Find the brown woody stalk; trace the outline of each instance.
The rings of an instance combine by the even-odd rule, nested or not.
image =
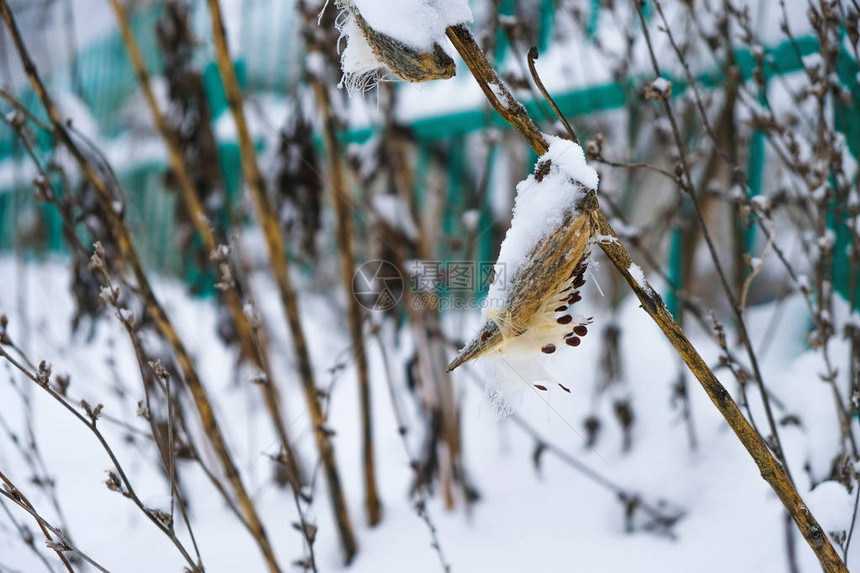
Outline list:
[[[359,383],[364,483],[365,487],[365,506],[367,522],[373,527],[381,520],[381,506],[376,483],[371,402],[368,366],[365,351],[365,343],[362,331],[362,311],[352,293],[352,278],[354,273],[355,261],[350,193],[341,162],[342,154],[327,86],[322,79],[314,75],[311,80],[323,121],[323,138],[329,161],[333,205],[337,221],[336,241],[338,245],[342,279],[346,297],[348,323],[352,345],[352,353]]]
[[[657,324],[704,389],[758,466],[762,476],[769,484],[790,514],[804,538],[815,553],[824,571],[828,573],[847,573],[848,569],[835,550],[829,539],[800,496],[782,464],[775,458],[762,439],[742,413],[735,402],[698,353],[666,308],[662,300],[647,282],[640,284],[631,274],[632,259],[601,210],[595,193],[591,192],[582,200],[581,209],[592,217],[598,234],[609,238],[600,242],[601,248],[627,282],[640,301],[642,307]],[[521,105],[515,103],[513,96],[501,82],[467,28],[462,25],[447,28],[447,35],[463,58],[495,109],[524,136],[536,153],[542,155],[548,151],[548,144]],[[490,87],[492,83],[509,105],[502,105]]]
[[[110,189],[98,171],[72,137],[43,83],[23,41],[7,0],[0,0],[0,10],[29,80],[46,111],[59,141],[69,150],[87,181],[92,185],[113,239],[123,258],[135,277],[139,293],[146,308],[158,330],[174,351],[175,357],[190,390],[206,434],[221,463],[255,539],[263,554],[270,571],[280,571],[272,548],[253,502],[244,485],[217,421],[207,392],[180,337],[163,308],[156,298],[135,248],[129,231],[123,219],[115,209],[114,202]]]
[[[174,130],[161,110],[154,94],[141,52],[130,25],[127,13],[119,0],[110,0],[127,50],[146,100],[150,108],[155,126],[164,140],[168,150],[170,164],[179,184],[182,198],[193,222],[211,256],[210,260],[215,260],[219,246],[192,178]],[[276,433],[282,445],[288,476],[294,489],[299,491],[303,482],[303,474],[289,437],[282,413],[280,393],[273,377],[267,350],[263,341],[258,340],[247,314],[243,310],[242,302],[232,281],[238,269],[227,260],[230,276],[226,282],[230,283],[224,291],[228,308],[239,337],[242,355],[264,374],[266,379],[261,385],[266,405]]]
[[[241,92],[230,55],[219,0],[208,0],[216,55],[216,61],[229,105],[236,125],[242,166],[248,188],[253,198],[257,216],[263,232],[273,273],[277,284],[291,334],[300,377],[311,417],[323,468],[325,473],[343,556],[345,563],[350,563],[357,550],[357,546],[342,488],[331,437],[325,427],[325,419],[319,400],[319,393],[315,383],[305,336],[298,309],[297,298],[289,273],[289,262],[284,251],[285,242],[275,213],[265,193],[263,177],[258,165],[256,153],[246,120]]]
[[[425,454],[428,461],[435,459],[438,467],[446,509],[453,509],[456,503],[455,486],[460,485],[469,499],[462,463],[462,449],[458,405],[451,379],[446,376],[443,369],[445,352],[443,342],[437,334],[440,330],[438,299],[431,293],[417,293],[410,289],[404,289],[404,305],[415,342],[417,363],[416,368],[422,387],[421,395],[424,406],[431,410],[430,419],[437,418],[441,421],[437,429],[432,421],[428,429],[433,437],[427,444],[428,450]],[[405,142],[397,131],[393,116],[389,111],[386,121],[385,151],[390,157],[391,180],[399,195],[409,206],[412,213],[417,214],[413,189],[413,175],[407,166]],[[428,235],[440,227],[432,222],[420,227],[421,231],[414,240],[418,260],[435,260],[438,254],[433,251],[433,246],[439,243]],[[386,240],[396,258],[396,263],[402,276],[408,276],[410,271],[406,262],[409,258],[406,246],[399,237],[393,234]]]

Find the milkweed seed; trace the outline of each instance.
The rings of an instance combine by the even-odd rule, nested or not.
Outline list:
[[[558,386],[563,390],[568,393],[571,393],[570,389],[560,383],[558,383]]]
[[[566,305],[562,305],[564,306],[560,306],[555,309],[554,312],[566,312],[568,308]]]
[[[556,348],[554,344],[547,344],[541,348],[541,351],[546,354],[551,354],[555,352]]]
[[[578,325],[574,327],[573,332],[577,335],[581,337],[585,336],[588,332],[588,330],[586,326],[582,325]]]
[[[582,287],[585,283],[585,278],[581,275],[574,280],[573,284],[573,288],[578,288]]]
[[[547,391],[547,389],[545,386],[537,384],[534,384],[534,387],[539,390],[543,391]]]
[[[569,345],[575,347],[580,345],[581,344],[581,340],[579,337],[575,336],[570,336],[565,338],[565,342]]]
[[[572,316],[570,315],[563,315],[556,320],[560,324],[567,324],[571,322],[572,320]]]

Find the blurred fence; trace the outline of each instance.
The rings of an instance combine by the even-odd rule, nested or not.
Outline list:
[[[238,42],[233,42],[240,81],[248,92],[284,95],[299,81],[297,61],[302,56],[293,0],[246,0],[232,17],[238,18]],[[127,195],[128,217],[147,263],[157,270],[193,279],[196,275],[176,252],[175,195],[164,188],[165,162],[146,160],[122,166],[119,175]],[[123,109],[137,91],[137,82],[118,32],[113,32],[79,50],[73,64],[79,79],[79,95],[97,122],[100,134],[107,139],[123,136]],[[0,181],[0,249],[9,250],[18,244],[23,223],[31,230],[28,244],[35,251],[56,251],[62,249],[60,222],[50,209],[40,206],[33,211],[29,182],[19,179]],[[410,125],[418,150],[417,194],[426,181],[426,160],[440,144],[452,149],[463,146],[466,136],[490,128],[508,129],[500,117],[481,108],[416,120]],[[620,83],[606,83],[554,96],[563,113],[571,118],[639,105],[637,91],[649,79],[645,77],[631,77]],[[200,45],[195,56],[203,74],[212,115],[216,120],[226,107],[226,100],[214,62],[205,1],[196,0],[192,14]],[[842,131],[855,158],[860,150],[860,89],[857,82],[858,65],[843,48],[836,72],[843,86],[852,91],[855,106],[850,109],[837,105],[833,111],[837,128]],[[801,70],[801,58],[819,51],[816,38],[801,37],[794,43],[788,41],[767,48],[767,78]],[[161,9],[157,2],[136,13],[132,25],[148,66],[156,74],[161,67],[154,27]],[[858,283],[845,254],[851,232],[833,219],[837,243],[834,273],[837,289],[845,296],[850,286]],[[241,168],[235,142],[223,141],[219,145],[221,167],[229,197],[235,199],[241,182]],[[449,218],[462,212],[461,186],[468,176],[465,162],[452,160],[445,171]],[[754,195],[761,191],[765,169],[764,136],[752,137],[747,175]],[[552,36],[555,9],[553,0],[538,0],[537,40],[544,47]],[[0,167],[7,161],[25,161],[8,130],[0,129]],[[681,234],[675,232],[668,266],[672,280],[682,280]],[[756,62],[750,51],[740,48],[734,54],[744,80],[751,78]],[[705,88],[721,87],[724,79],[718,70],[703,72],[698,79]],[[346,142],[364,142],[375,133],[374,126],[343,133]],[[485,233],[478,251],[479,258],[486,259],[493,257],[492,237]],[[600,14],[598,0],[591,1],[589,31],[596,31]],[[502,59],[509,44],[501,31],[495,45],[497,61]],[[678,97],[688,86],[683,78],[672,78],[672,97]],[[24,89],[19,96],[37,114],[39,109],[31,91]],[[500,14],[514,14],[515,1],[503,0],[499,3]],[[492,219],[487,200],[480,207],[479,220],[486,223]],[[19,221],[22,212],[35,212],[38,221]],[[525,103],[533,115],[543,103],[533,100]],[[47,148],[50,143],[43,133],[42,147]],[[452,151],[450,158],[463,157]],[[669,296],[670,308],[676,302]]]

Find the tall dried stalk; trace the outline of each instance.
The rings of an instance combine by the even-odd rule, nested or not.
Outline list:
[[[166,144],[171,167],[177,179],[185,206],[196,229],[202,238],[213,262],[221,258],[219,254],[219,243],[209,221],[173,128],[161,110],[154,94],[141,52],[130,25],[127,13],[119,0],[109,0],[118,21],[121,34],[157,129]],[[260,384],[270,418],[283,449],[288,476],[292,487],[298,491],[303,483],[303,475],[298,459],[292,446],[282,412],[280,393],[272,372],[267,350],[263,341],[259,340],[247,314],[243,310],[243,305],[233,281],[239,270],[224,256],[224,264],[228,265],[223,282],[228,283],[224,292],[230,314],[237,331],[243,357],[248,360],[265,375],[265,382]]]
[[[224,471],[255,539],[271,572],[281,571],[255,506],[242,481],[237,465],[233,459],[217,420],[207,392],[196,370],[190,355],[172,323],[153,292],[125,222],[116,210],[110,188],[86,154],[80,148],[63,121],[34,64],[25,45],[7,0],[0,0],[0,11],[12,38],[26,74],[37,96],[46,110],[56,136],[72,155],[86,180],[92,185],[110,233],[122,257],[123,262],[128,266],[135,278],[141,299],[158,330],[173,350],[175,357],[193,398],[207,437],[223,466]]]
[[[325,419],[319,398],[303,328],[299,314],[296,293],[289,274],[290,268],[289,261],[284,251],[285,243],[276,215],[265,193],[263,176],[260,171],[255,150],[245,116],[242,96],[229,51],[219,0],[208,0],[217,64],[237,130],[242,166],[248,188],[254,201],[257,216],[264,235],[271,267],[277,284],[291,334],[300,377],[305,395],[328,487],[342,552],[345,563],[350,563],[357,550],[357,546],[342,488],[332,440],[325,427]]]
[[[329,161],[330,183],[332,191],[332,200],[337,221],[336,240],[338,246],[342,280],[346,297],[348,323],[352,345],[352,353],[359,383],[364,483],[365,487],[365,508],[368,525],[374,526],[381,520],[381,505],[377,489],[374,456],[370,385],[365,343],[362,328],[362,310],[352,293],[352,280],[355,269],[355,258],[353,240],[352,203],[342,164],[342,151],[337,136],[335,121],[327,86],[321,77],[314,75],[311,79],[323,123],[323,139]]]
[[[446,509],[452,509],[456,504],[455,486],[461,485],[468,500],[471,496],[463,468],[459,410],[452,381],[444,373],[445,355],[444,341],[437,335],[440,331],[438,300],[433,294],[418,293],[411,289],[405,289],[403,306],[408,316],[416,349],[416,372],[420,383],[422,404],[430,410],[430,422],[428,430],[432,438],[427,441],[426,462],[438,465]],[[407,142],[398,131],[390,105],[386,115],[386,128],[384,140],[384,152],[389,158],[388,165],[390,182],[413,215],[417,213],[413,174],[408,167]],[[411,255],[402,238],[393,233],[385,240],[402,276],[407,276],[415,269],[409,269],[407,261],[413,256],[423,261],[438,260],[438,253],[433,250],[438,243],[431,234],[439,226],[432,224],[419,226],[421,230],[415,238],[415,254]]]
[[[630,269],[635,266],[631,257],[600,208],[596,194],[590,191],[580,205],[583,212],[591,215],[598,234],[608,238],[600,242],[601,248],[635,293],[643,308],[660,328],[706,392],[758,466],[762,476],[769,484],[790,514],[804,538],[815,553],[825,572],[832,573],[848,573],[847,568],[835,550],[829,539],[804,502],[785,469],[742,413],[727,390],[722,385],[692,345],[666,308],[662,300],[647,282],[640,284],[631,274]],[[464,60],[495,109],[522,134],[532,148],[540,155],[548,151],[548,144],[525,110],[502,83],[468,29],[461,25],[447,28],[447,35]],[[505,101],[500,101],[497,92]]]

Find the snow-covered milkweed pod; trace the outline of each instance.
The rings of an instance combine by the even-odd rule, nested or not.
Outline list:
[[[512,225],[503,243],[496,266],[496,274],[487,297],[484,325],[447,366],[448,373],[472,359],[493,355],[501,359],[504,370],[514,377],[532,384],[541,391],[547,388],[535,381],[554,381],[568,393],[567,387],[554,379],[543,367],[544,358],[564,346],[578,346],[592,319],[577,312],[595,230],[592,216],[577,209],[577,203],[589,189],[597,188],[597,173],[585,164],[583,151],[576,143],[558,138],[550,138],[550,149],[538,162],[535,173],[518,185]]]
[[[453,77],[456,72],[455,62],[443,46],[448,43],[444,32],[448,26],[471,21],[471,12],[464,0],[400,0],[394,3],[377,0],[336,0],[341,11],[337,20],[337,26],[346,42],[341,58],[345,86],[351,91],[362,91],[390,75],[411,82],[422,82]]]

